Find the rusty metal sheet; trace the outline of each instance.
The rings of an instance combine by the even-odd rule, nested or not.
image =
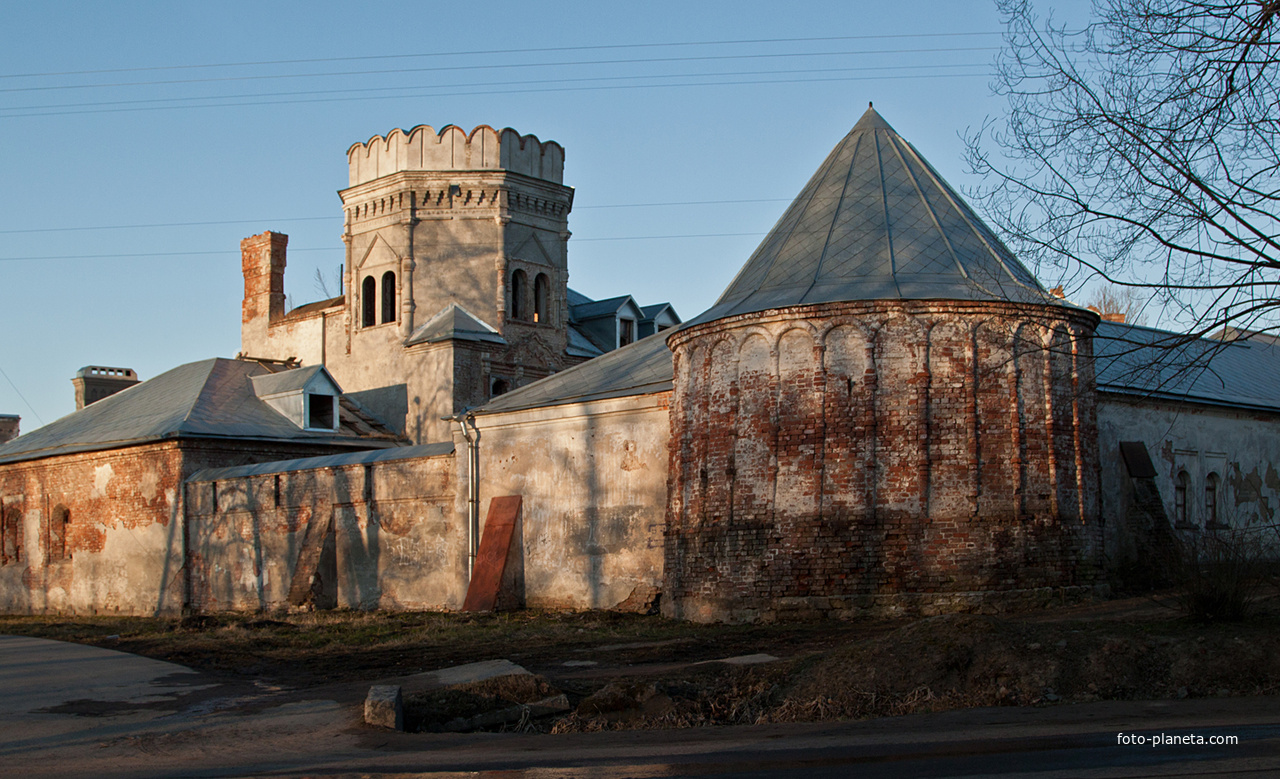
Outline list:
[[[463,606],[463,611],[492,611],[496,605],[504,575],[508,554],[522,506],[522,496],[504,496],[491,499],[471,580]]]

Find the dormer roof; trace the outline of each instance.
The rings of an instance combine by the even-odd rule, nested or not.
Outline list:
[[[843,301],[910,299],[987,300],[1059,305],[951,186],[871,107],[831,152],[711,309],[688,324],[782,307]]]

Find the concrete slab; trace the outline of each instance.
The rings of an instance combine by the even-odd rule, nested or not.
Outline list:
[[[731,665],[742,666],[768,663],[778,661],[779,657],[763,653],[752,654],[699,662],[692,665],[702,665],[712,663],[722,663]]]
[[[504,659],[498,659],[467,664],[404,677],[400,683],[406,692],[419,692],[462,684],[478,682],[502,676],[515,675],[530,675],[529,671],[521,666]]]

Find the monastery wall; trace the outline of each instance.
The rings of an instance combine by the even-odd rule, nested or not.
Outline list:
[[[295,468],[291,463],[272,463],[249,475],[220,479],[216,470],[186,484],[192,607],[200,611],[259,611],[301,606],[404,610],[459,608],[465,595],[466,527],[452,520],[455,495],[453,453],[346,465]]]
[[[1141,500],[1120,449],[1121,441],[1142,442],[1156,471],[1154,482],[1166,519],[1184,538],[1193,539],[1206,532],[1224,533],[1257,540],[1277,550],[1280,544],[1280,414],[1268,413],[1107,393],[1100,395],[1098,414],[1098,441],[1101,466],[1102,508],[1107,521],[1105,539],[1107,556],[1112,565],[1122,565],[1151,553],[1141,529],[1132,526],[1134,512]],[[1178,487],[1180,474],[1186,474],[1181,498]]]
[[[613,608],[630,599],[629,607],[643,609],[661,587],[664,508],[666,503],[669,392],[477,416],[479,434],[481,509],[486,512],[493,496],[520,495],[523,500],[522,523],[518,533],[523,600],[529,607],[574,609]],[[460,484],[466,479],[466,440],[456,439]],[[465,518],[467,489],[459,488],[459,510]]]
[[[907,302],[882,301],[787,308],[719,320],[679,332],[669,339],[676,358],[663,613],[698,620],[770,619],[815,614],[955,610],[1045,597],[1049,592],[1089,588],[1099,581],[1100,546],[1091,335],[1094,321],[1073,311],[999,303]]]

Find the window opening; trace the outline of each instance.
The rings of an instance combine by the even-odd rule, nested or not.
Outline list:
[[[1188,477],[1185,471],[1180,471],[1176,477],[1174,503],[1175,515],[1175,523],[1180,526],[1187,524],[1187,495]]]
[[[383,274],[381,281],[382,285],[382,290],[381,299],[382,303],[381,322],[386,323],[394,322],[396,318],[395,308],[396,298],[396,280],[395,273],[390,270]]]
[[[376,325],[376,280],[371,276],[366,276],[362,283],[362,327],[370,327]]]
[[[549,281],[546,274],[540,273],[535,277],[534,292],[534,302],[533,321],[539,323],[546,323],[548,319],[549,285]]]
[[[635,341],[635,321],[630,319],[621,319],[620,324],[619,347],[626,346]]]
[[[69,559],[68,546],[68,538],[71,520],[69,509],[64,505],[60,504],[53,509],[50,526],[50,540],[49,547],[50,559],[59,560]]]
[[[504,379],[500,378],[494,380],[491,387],[491,397],[497,397],[509,391],[509,383]]]
[[[512,319],[522,320],[526,318],[527,312],[526,298],[528,285],[526,272],[518,268],[512,273],[511,288],[510,314]]]
[[[20,558],[21,544],[20,534],[21,512],[16,508],[11,507],[0,512],[0,564],[8,564],[18,562]]]
[[[308,393],[308,427],[315,429],[335,429],[334,418],[334,407],[333,396],[321,394]]]
[[[1204,514],[1206,525],[1218,525],[1217,501],[1218,483],[1219,479],[1216,473],[1210,473],[1206,478],[1204,499],[1205,501],[1205,514]]]

